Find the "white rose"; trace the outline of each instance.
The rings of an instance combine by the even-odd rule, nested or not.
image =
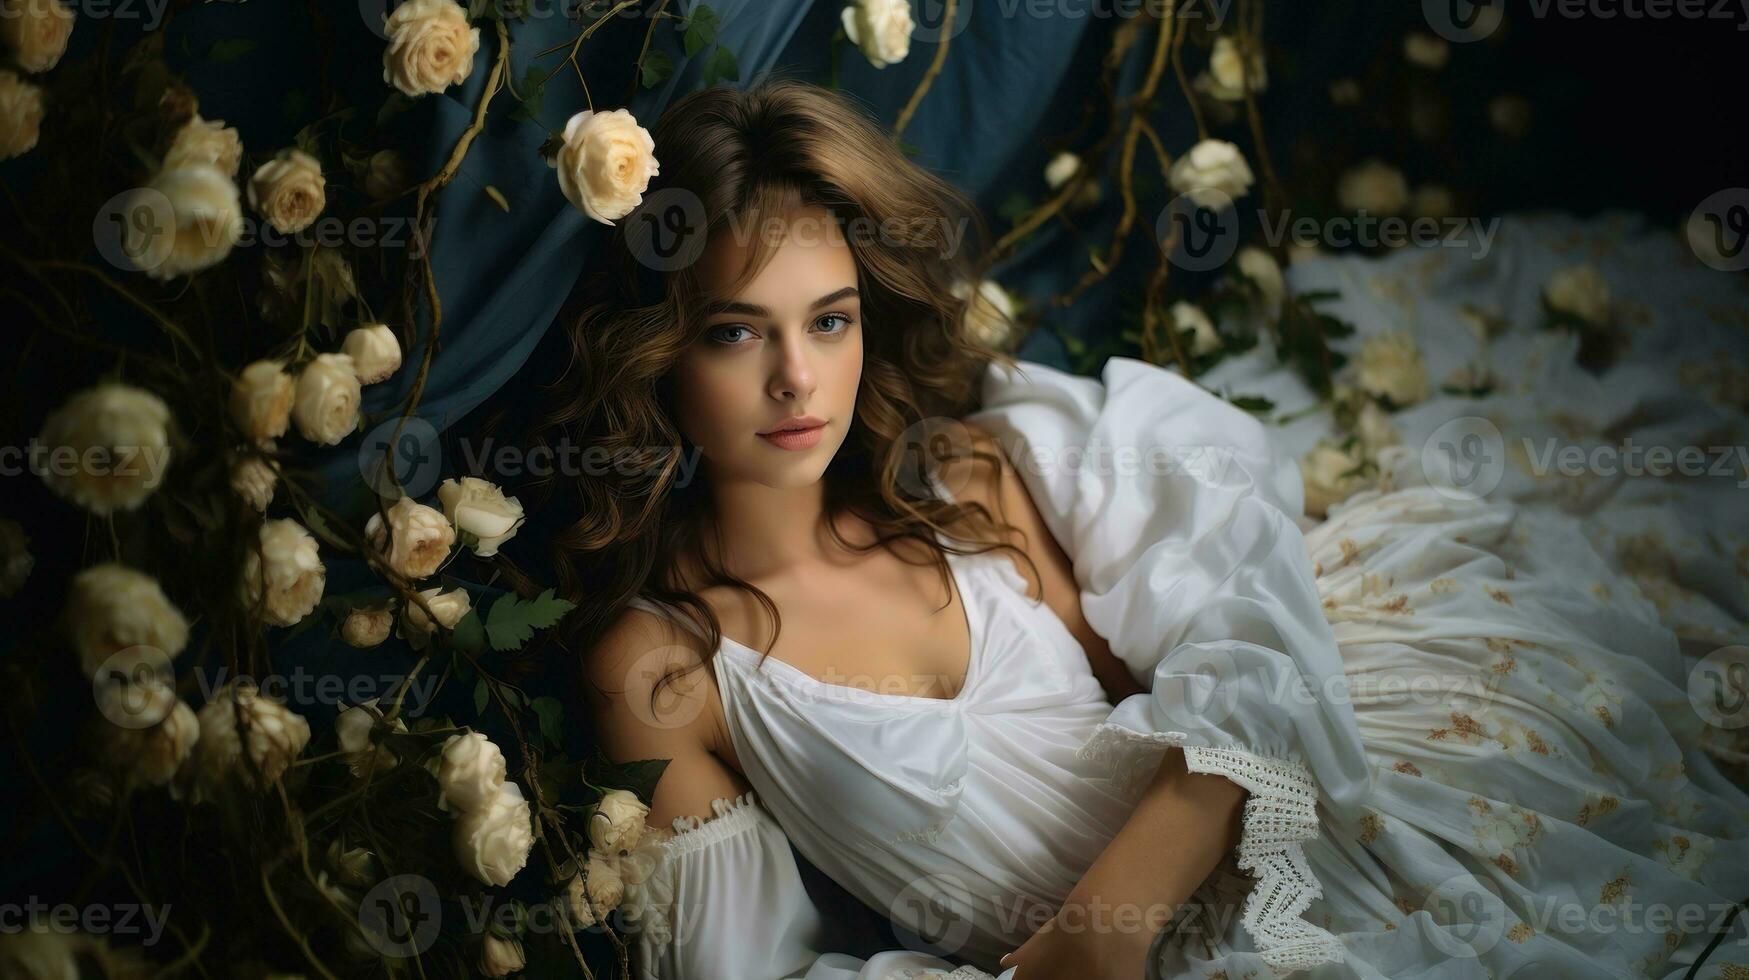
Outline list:
[[[360,422],[361,389],[351,357],[342,353],[323,353],[302,367],[296,381],[293,417],[302,436],[324,446],[337,444],[357,429]]]
[[[1324,517],[1330,507],[1343,501],[1365,487],[1367,480],[1351,473],[1363,465],[1362,460],[1325,440],[1319,440],[1318,444],[1300,460],[1304,486],[1305,513],[1314,517]]]
[[[1267,250],[1254,246],[1247,246],[1238,252],[1236,260],[1240,275],[1257,289],[1267,314],[1273,319],[1284,298],[1286,290],[1284,276],[1279,264]]]
[[[1608,283],[1597,269],[1590,265],[1579,265],[1561,269],[1552,274],[1544,284],[1543,299],[1551,311],[1573,317],[1588,325],[1603,326],[1610,320],[1611,300]]]
[[[204,796],[235,768],[248,784],[264,790],[278,779],[306,746],[311,732],[307,721],[271,697],[261,694],[252,681],[240,680],[222,686],[198,713],[199,737],[195,752],[196,779],[199,785],[197,796]],[[247,738],[248,765],[241,764]]]
[[[137,509],[160,485],[171,459],[168,428],[171,412],[163,400],[146,390],[110,381],[82,391],[49,416],[38,439],[47,452],[40,474],[52,491],[98,515]]]
[[[1018,326],[1015,321],[1016,305],[1013,297],[994,280],[985,278],[979,283],[974,297],[969,283],[963,280],[956,282],[952,288],[953,295],[960,300],[972,299],[965,314],[964,327],[970,337],[983,346],[993,349],[1005,349],[1015,338]]]
[[[402,364],[402,352],[398,338],[390,327],[381,323],[364,325],[349,331],[342,343],[342,352],[352,358],[355,374],[361,385],[375,384],[390,377]]]
[[[199,736],[200,727],[196,714],[189,706],[172,695],[168,709],[162,712],[162,721],[147,727],[133,727],[111,723],[115,717],[106,710],[103,716],[111,721],[99,722],[99,740],[102,762],[127,785],[166,786],[191,754]],[[105,692],[117,690],[117,686],[110,686]]]
[[[155,578],[113,561],[88,568],[75,575],[70,585],[66,611],[71,642],[86,676],[96,678],[99,669],[116,653],[134,648],[146,648],[131,657],[113,662],[109,666],[131,679],[139,666],[163,665],[163,659],[179,656],[188,641],[188,623],[178,609],[169,601]]]
[[[597,917],[588,893],[586,879],[584,873],[578,873],[571,878],[567,885],[564,897],[566,909],[569,914],[571,923],[575,929],[585,929],[595,924]]]
[[[1446,186],[1438,184],[1428,184],[1420,187],[1415,190],[1410,206],[1411,212],[1418,217],[1440,219],[1450,218],[1456,212],[1456,203],[1451,191]]]
[[[1413,64],[1436,71],[1443,68],[1447,64],[1450,54],[1450,46],[1448,42],[1425,31],[1416,30],[1406,35],[1404,41],[1404,53],[1406,60]]]
[[[586,856],[585,871],[587,890],[591,906],[598,918],[605,919],[607,913],[623,903],[625,888],[616,856],[591,848]]]
[[[1357,359],[1356,382],[1361,389],[1375,396],[1387,399],[1399,408],[1424,400],[1429,395],[1429,383],[1425,364],[1412,336],[1402,331],[1392,331],[1367,337]]]
[[[440,787],[439,809],[466,812],[482,809],[506,785],[507,763],[500,749],[482,733],[469,731],[463,734],[450,736],[445,742],[437,766],[436,777]]]
[[[45,113],[42,89],[10,71],[0,69],[0,160],[17,157],[35,148],[39,140],[41,124]]]
[[[1267,71],[1260,51],[1254,50],[1248,62],[1241,57],[1239,46],[1230,36],[1217,39],[1211,52],[1209,70],[1197,78],[1197,88],[1218,101],[1237,102],[1244,100],[1247,83],[1252,92],[1263,92],[1267,87]]]
[[[0,598],[7,598],[15,594],[27,581],[34,566],[34,558],[29,549],[29,539],[21,524],[14,519],[0,519]]]
[[[1200,142],[1173,163],[1167,175],[1173,189],[1205,207],[1221,207],[1246,194],[1255,177],[1238,147],[1231,142],[1209,139]]]
[[[210,267],[225,259],[243,234],[243,219],[240,196],[235,182],[215,166],[193,163],[159,171],[149,183],[145,193],[162,195],[169,203],[171,226],[135,229],[131,224],[123,235],[128,254],[158,260],[142,271],[149,277],[163,281]],[[140,237],[170,235],[168,250],[157,241]]]
[[[456,589],[445,593],[435,587],[420,592],[439,624],[446,629],[453,629],[471,608],[470,598],[465,589]],[[417,648],[423,648],[434,630],[431,620],[417,603],[408,602],[403,605],[399,636],[408,640]]]
[[[1409,199],[1408,183],[1401,172],[1378,160],[1368,160],[1343,174],[1338,183],[1338,200],[1344,209],[1351,212],[1363,211],[1377,215],[1396,215],[1407,206]]]
[[[1181,301],[1173,304],[1170,311],[1172,316],[1174,329],[1179,332],[1190,331],[1192,334],[1190,355],[1199,356],[1218,350],[1222,344],[1218,333],[1206,313],[1195,305]]]
[[[233,490],[258,512],[264,513],[273,497],[278,478],[278,467],[270,460],[257,456],[250,456],[235,463],[230,474],[230,484]]]
[[[488,481],[474,477],[465,477],[460,480],[447,479],[438,487],[438,494],[445,514],[458,532],[465,531],[477,538],[473,551],[480,557],[493,557],[502,543],[515,534],[524,519],[523,507],[517,497],[506,497],[500,488]]]
[[[235,128],[226,127],[222,120],[205,120],[197,114],[182,126],[174,136],[161,165],[166,169],[196,164],[212,165],[227,177],[234,178],[238,172],[243,151],[239,133]]]
[[[349,754],[349,764],[355,775],[362,775],[372,767],[373,730],[383,715],[377,707],[379,699],[374,698],[340,712],[335,721],[335,731],[340,750]],[[396,765],[397,757],[387,746],[377,743],[374,747],[374,767],[379,775]],[[394,731],[406,733],[407,727],[399,717],[391,724]]]
[[[909,0],[855,0],[841,11],[841,21],[847,38],[859,47],[874,67],[878,69],[903,60],[908,54],[911,32],[914,26]]]
[[[621,902],[622,909],[635,912],[641,910],[649,896],[644,885],[665,858],[665,841],[673,835],[658,828],[649,828],[631,850],[617,856],[614,861],[624,887],[624,895]]]
[[[1359,438],[1362,449],[1369,457],[1376,458],[1379,450],[1398,443],[1400,439],[1399,433],[1391,422],[1387,413],[1376,403],[1369,400],[1361,407],[1356,416],[1355,433]]]
[[[456,821],[453,839],[457,857],[464,870],[485,884],[499,886],[507,885],[526,864],[533,840],[530,808],[517,783],[506,780],[499,791],[473,810],[464,811]]]
[[[281,361],[262,360],[251,363],[241,372],[233,384],[230,399],[230,411],[233,421],[248,439],[258,444],[284,435],[289,426],[295,398],[295,382],[284,370]]]
[[[6,931],[0,933],[0,976],[22,980],[79,980],[86,974],[80,959],[89,957],[100,948],[95,940],[68,927],[33,915],[28,923],[14,911],[16,917]]]
[[[1059,153],[1048,163],[1044,173],[1045,180],[1050,189],[1056,190],[1069,181],[1081,167],[1081,160],[1075,153],[1065,151]]]
[[[253,609],[262,602],[264,621],[277,626],[291,626],[313,611],[321,599],[325,585],[325,567],[320,558],[317,542],[310,532],[292,518],[263,521],[258,534],[259,547],[247,550],[240,581],[240,597],[246,608]]]
[[[622,789],[614,789],[606,793],[590,817],[588,831],[593,847],[607,853],[617,853],[635,848],[644,830],[649,808],[632,793]]]
[[[464,82],[471,73],[480,42],[479,30],[470,26],[466,11],[453,0],[411,0],[397,7],[384,23],[384,34],[390,39],[384,54],[384,79],[410,98],[437,93],[450,86]]]
[[[548,162],[556,170],[561,190],[569,202],[594,220],[609,225],[633,211],[640,204],[651,177],[659,175],[653,138],[626,109],[617,109],[606,112],[582,111],[569,118],[563,134],[563,145]]]
[[[363,191],[374,200],[380,202],[394,198],[406,190],[411,182],[406,159],[394,150],[385,149],[376,152],[368,160],[362,182]]]
[[[22,69],[31,73],[43,73],[55,67],[65,53],[76,16],[61,0],[5,0],[0,9],[0,34]]]
[[[525,969],[525,954],[520,940],[514,937],[502,937],[489,930],[483,938],[478,967],[485,976],[493,978],[506,977]]]
[[[377,646],[386,640],[395,620],[393,614],[387,607],[353,609],[342,623],[341,634],[343,641],[353,647],[362,649]]]
[[[249,204],[277,230],[288,235],[308,228],[325,208],[325,181],[319,160],[301,149],[289,148],[282,150],[271,160],[258,167],[248,183],[247,194]]]
[[[385,529],[382,513],[373,514],[365,526],[365,535],[393,570],[410,579],[421,579],[434,574],[448,556],[455,541],[455,532],[449,521],[441,511],[403,496],[386,510],[388,521]]]

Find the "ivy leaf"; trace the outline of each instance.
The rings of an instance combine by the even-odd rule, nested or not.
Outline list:
[[[209,60],[221,64],[236,61],[253,51],[257,43],[253,38],[231,38],[215,42],[209,50],[208,55]]]
[[[553,626],[574,607],[574,603],[554,597],[554,589],[549,588],[532,600],[523,600],[512,594],[505,594],[492,605],[486,620],[486,632],[489,641],[494,650],[507,651],[520,649],[533,635],[534,630]]]
[[[522,102],[510,115],[511,119],[519,121],[533,121],[538,115],[543,103],[546,72],[538,66],[529,65],[516,89],[522,94]]]
[[[474,704],[476,715],[484,715],[489,698],[486,680],[482,677],[477,679],[474,691]]]
[[[561,747],[563,743],[561,725],[563,711],[562,704],[556,697],[542,696],[534,699],[529,706],[539,718],[539,724],[542,735],[555,747]]]
[[[1256,414],[1266,413],[1274,409],[1275,403],[1271,400],[1261,396],[1240,395],[1228,397],[1230,403],[1248,412]]]
[[[711,6],[700,4],[686,23],[684,31],[684,51],[689,58],[716,41],[719,23],[719,16]]]
[[[646,55],[640,67],[641,83],[644,88],[652,88],[666,80],[672,75],[674,68],[672,60],[664,50],[652,49]]]
[[[711,87],[719,80],[738,81],[740,76],[738,62],[733,52],[725,47],[719,47],[707,65],[703,83],[706,88]]]

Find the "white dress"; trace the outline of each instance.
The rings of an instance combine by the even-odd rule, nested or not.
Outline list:
[[[1181,747],[1191,770],[1225,775],[1250,791],[1235,859],[1213,874],[1156,946],[1160,976],[1269,976],[1310,969],[1318,977],[1683,977],[1749,883],[1749,799],[1697,750],[1702,722],[1690,704],[1675,639],[1569,526],[1425,487],[1367,494],[1303,534],[1300,475],[1251,416],[1166,370],[1115,357],[1096,381],[1025,362],[1018,375],[992,365],[975,422],[996,435],[1074,568],[1084,615],[1147,690],[1110,705],[1078,644],[1003,554],[948,557],[974,639],[966,684],[951,701],[878,693],[828,683],[726,638],[715,661],[727,725],[752,791],[714,804],[713,820],[677,819],[662,862],[630,910],[643,977],[841,980],[943,975],[982,977],[1050,916],[1125,820],[1168,747]],[[908,946],[863,959],[834,951],[835,933],[804,891],[790,845],[861,901],[889,917]],[[1740,922],[1707,966],[1749,962]]]

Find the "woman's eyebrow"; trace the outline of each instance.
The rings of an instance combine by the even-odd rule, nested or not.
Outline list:
[[[729,313],[768,318],[772,316],[771,311],[761,306],[737,301],[727,301],[712,304],[705,315],[712,316]],[[814,301],[809,307],[810,311],[815,310],[847,298],[859,296],[857,288],[853,286],[846,286]]]

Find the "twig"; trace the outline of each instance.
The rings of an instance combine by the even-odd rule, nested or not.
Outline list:
[[[956,17],[957,0],[946,0],[942,13],[941,36],[934,57],[919,84],[899,114],[894,125],[894,137],[901,135],[919,106],[926,93],[944,65],[953,34],[952,27]]]

